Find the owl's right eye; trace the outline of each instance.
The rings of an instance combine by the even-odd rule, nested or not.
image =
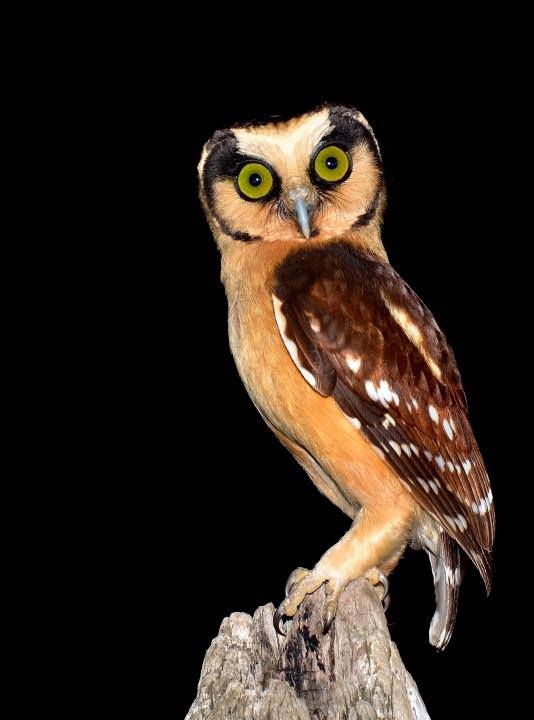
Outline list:
[[[271,191],[273,187],[274,181],[272,172],[264,165],[260,163],[255,162],[248,163],[242,167],[237,177],[237,186],[240,193],[246,200],[259,200],[266,197]]]

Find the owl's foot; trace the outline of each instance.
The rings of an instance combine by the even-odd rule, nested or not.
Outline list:
[[[321,566],[321,561],[312,571],[299,567],[292,572],[287,580],[285,589],[286,597],[276,611],[273,620],[275,628],[279,634],[285,635],[281,622],[284,617],[290,618],[294,616],[305,597],[314,592],[325,583],[327,595],[323,610],[323,633],[327,633],[335,617],[339,595],[348,583],[355,578],[351,577],[341,577],[333,573],[327,573]],[[386,575],[377,567],[373,567],[365,573],[364,577],[374,586],[382,585],[381,599],[385,610],[389,604],[389,585]]]
[[[386,577],[395,567],[406,544],[407,529],[412,521],[412,508],[399,505],[394,516],[389,506],[387,512],[366,508],[361,510],[348,532],[326,552],[312,570],[308,571],[304,568],[297,568],[288,579],[286,597],[276,611],[273,620],[277,631],[284,634],[280,626],[283,617],[292,618],[296,613],[305,596],[311,594],[325,583],[326,595],[322,615],[324,633],[328,632],[336,614],[338,598],[348,583],[362,577],[366,577],[372,585],[383,585],[382,602],[386,601],[388,594],[388,582]]]
[[[292,618],[296,613],[305,596],[314,592],[325,583],[329,579],[318,569],[318,565],[311,571],[301,567],[295,569],[290,575],[286,583],[286,597],[279,606],[274,615],[273,621],[276,631],[282,635],[286,634],[281,624],[284,617],[288,618]]]

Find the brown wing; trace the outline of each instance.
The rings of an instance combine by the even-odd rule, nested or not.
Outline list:
[[[489,552],[493,545],[495,522],[492,493],[485,467],[470,426],[460,376],[451,350],[428,309],[388,264],[344,242],[316,248],[304,248],[290,255],[277,269],[273,291],[273,303],[278,326],[287,349],[306,380],[322,395],[333,397],[341,409],[381,452],[416,500],[466,552],[479,570],[489,591],[491,576]]]

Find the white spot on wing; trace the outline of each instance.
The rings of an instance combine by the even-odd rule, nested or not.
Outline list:
[[[462,462],[462,465],[466,474],[467,475],[468,475],[472,468],[472,467],[471,463],[469,459],[466,459],[466,461]]]
[[[459,514],[454,517],[447,515],[443,515],[443,517],[447,522],[453,529],[457,528],[462,532],[467,529],[467,523],[466,519],[463,515]]]
[[[423,478],[419,477],[417,477],[418,482],[419,482],[427,494],[428,492],[429,494],[430,490],[429,486],[427,483]]]
[[[409,458],[411,455],[411,450],[409,445],[405,443],[404,442],[401,446],[402,449]]]
[[[487,513],[493,501],[492,491],[490,490],[486,496],[486,497],[481,500],[480,505],[473,501],[471,504],[471,508],[475,514],[479,514],[483,515]]]
[[[437,483],[435,480],[431,480],[430,479],[429,484],[433,491],[436,495],[439,493],[439,488]]]
[[[439,456],[435,456],[434,459],[436,463],[441,471],[444,471],[445,467],[445,462],[442,456],[441,455]]]
[[[432,372],[439,380],[442,375],[441,370],[428,351],[422,334],[420,329],[414,321],[403,308],[392,304],[387,296],[382,294],[385,303],[393,317],[413,344],[418,348]]]
[[[419,454],[419,450],[417,446],[412,443],[410,445],[411,450],[418,458]]]
[[[361,423],[359,419],[346,415],[346,416],[349,421],[356,429],[360,430],[361,428]]]
[[[310,326],[314,333],[319,333],[321,329],[321,324],[319,319],[315,317],[311,317],[310,320]]]
[[[394,419],[387,413],[386,413],[382,424],[383,424],[384,428],[387,430],[390,424],[393,426],[396,426],[396,423]]]
[[[374,384],[371,380],[367,380],[365,383],[365,388],[368,395],[372,400],[376,401],[379,399],[378,396],[377,391]]]
[[[434,423],[438,423],[439,419],[439,415],[436,409],[433,405],[429,405],[428,408],[428,412],[430,417],[433,421]]]
[[[453,438],[453,432],[450,424],[448,420],[444,420],[443,423],[443,427],[446,433],[450,440],[454,439]]]
[[[296,343],[286,335],[287,321],[281,309],[282,303],[274,294],[272,296],[275,317],[279,331],[285,346],[296,366],[306,380],[312,387],[316,387],[316,379],[311,372],[300,364],[298,356],[298,349]]]
[[[361,366],[361,358],[353,356],[352,353],[347,353],[345,356],[345,360],[347,365],[352,372],[356,374],[359,370]]]
[[[299,365],[297,365],[298,368],[303,376],[312,387],[315,387],[317,383],[316,379],[313,374],[310,371],[303,367]]]
[[[454,465],[451,461],[447,461],[447,467],[450,473],[451,471],[451,474],[454,470]]]
[[[401,454],[401,449],[398,443],[394,441],[389,441],[390,446],[391,446],[400,457]]]
[[[378,396],[382,404],[386,407],[388,407],[388,405],[391,401],[393,396],[388,383],[386,380],[381,380],[377,392]]]

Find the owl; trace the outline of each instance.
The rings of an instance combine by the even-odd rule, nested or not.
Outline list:
[[[348,582],[363,576],[387,594],[388,578],[408,544],[429,554],[437,603],[429,633],[430,643],[441,650],[449,643],[457,610],[459,590],[467,558],[477,567],[489,594],[491,582],[491,553],[495,530],[494,504],[489,479],[469,421],[461,379],[452,351],[429,310],[390,265],[380,236],[386,197],[381,153],[372,129],[359,110],[329,105],[288,121],[244,125],[216,132],[204,147],[198,168],[201,202],[221,255],[221,274],[228,300],[229,344],[244,386],[267,425],[303,468],[318,489],[353,521],[348,532],[320,558],[313,569],[298,568],[289,575],[285,598],[274,615],[275,626],[280,633],[306,596],[326,584],[323,624],[326,633],[334,620],[339,596]]]

